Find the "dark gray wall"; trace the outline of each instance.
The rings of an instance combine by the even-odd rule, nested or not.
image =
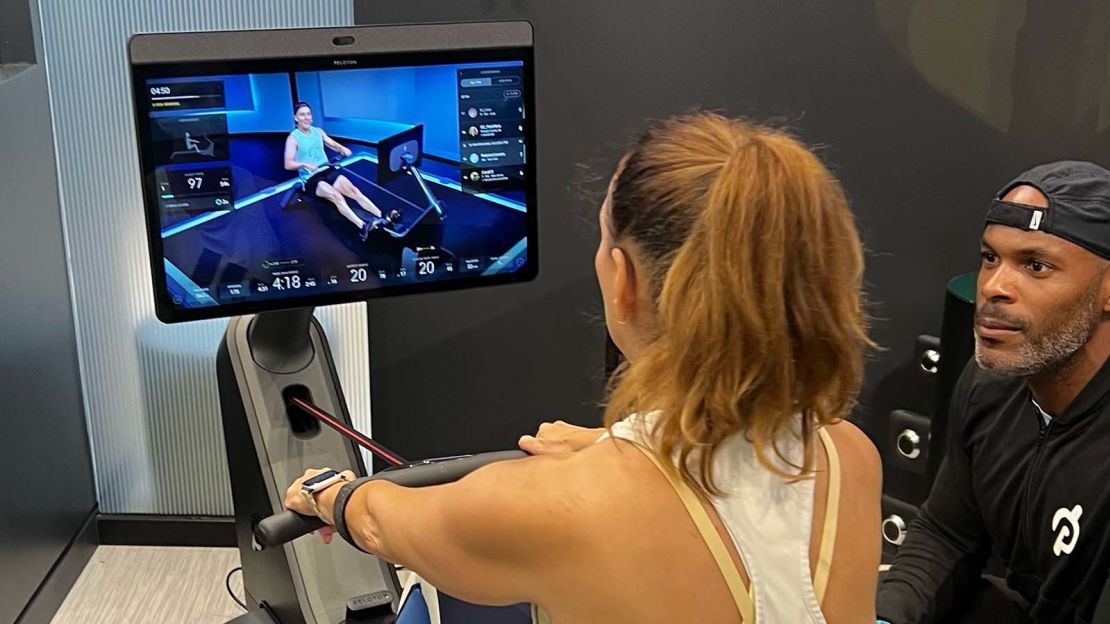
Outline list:
[[[0,385],[4,394],[0,407],[0,495],[0,530],[0,622],[13,622],[96,506],[93,476],[82,401],[55,167],[52,130],[45,69],[39,64],[0,84],[0,153],[5,154],[0,170],[0,321]]]
[[[33,30],[31,26],[31,8],[29,0],[3,0],[0,4],[0,12],[5,18],[0,22],[0,64],[23,63],[34,63],[36,56],[35,52]]]
[[[1110,74],[1107,70],[1110,15],[1106,3],[1074,1],[1062,12],[1050,0],[947,2],[900,0],[805,2],[715,0],[565,1],[485,0],[357,0],[356,23],[526,18],[535,25],[538,99],[541,276],[528,286],[370,302],[375,431],[413,448],[418,437],[428,440],[426,450],[445,450],[473,429],[502,445],[542,420],[562,417],[585,422],[596,414],[589,403],[599,398],[604,329],[589,318],[599,307],[590,264],[596,234],[577,217],[593,211],[569,187],[576,163],[601,161],[606,176],[627,138],[651,119],[700,107],[791,124],[806,141],[816,145],[849,192],[868,250],[867,285],[875,319],[873,337],[886,349],[872,357],[858,415],[875,441],[885,441],[889,411],[924,402],[913,356],[915,335],[939,332],[945,285],[949,277],[977,268],[977,238],[985,206],[996,188],[1033,163],[1060,158],[1084,158],[1110,164]],[[888,483],[896,487],[906,476],[887,472]]]

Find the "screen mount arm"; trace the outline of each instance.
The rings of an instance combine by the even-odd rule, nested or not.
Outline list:
[[[252,357],[258,365],[273,373],[284,374],[296,372],[306,367],[312,360],[315,354],[309,331],[314,308],[308,307],[260,313],[253,318],[248,329],[248,338]]]

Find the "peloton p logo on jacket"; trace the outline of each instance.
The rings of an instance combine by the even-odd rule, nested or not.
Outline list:
[[[1053,548],[1054,553],[1058,558],[1062,554],[1071,554],[1079,537],[1080,531],[1079,520],[1083,511],[1081,505],[1076,505],[1071,509],[1061,508],[1056,511],[1052,521],[1051,527],[1053,531],[1058,531]]]

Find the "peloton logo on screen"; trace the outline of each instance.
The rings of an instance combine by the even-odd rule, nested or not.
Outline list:
[[[1056,511],[1051,523],[1052,531],[1058,531],[1053,549],[1054,554],[1058,557],[1064,554],[1072,554],[1080,533],[1079,520],[1083,511],[1081,505],[1076,505],[1071,509],[1061,508]],[[1062,522],[1066,520],[1066,525]]]
[[[333,65],[338,66],[350,66],[357,65],[359,61],[351,59],[341,59],[337,60],[333,60]]]

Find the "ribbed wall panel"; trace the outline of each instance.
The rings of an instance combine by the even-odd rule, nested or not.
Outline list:
[[[351,0],[238,0],[231,2],[212,0],[57,0],[42,3],[42,21],[57,152],[60,190],[72,280],[84,393],[95,460],[101,510],[106,513],[203,514],[229,515],[232,511],[213,360],[226,322],[213,320],[166,327],[154,318],[127,67],[126,41],[134,32],[277,28],[349,25],[352,20]],[[364,305],[353,305],[321,310],[318,314],[327,328],[351,410],[359,427],[369,428],[369,399]]]
[[[365,304],[348,304],[340,306],[332,306],[318,310],[316,314],[328,337],[337,369],[353,423],[356,429],[372,435],[370,418],[371,406],[369,385],[370,381],[366,308]],[[369,452],[363,451],[364,460],[369,468],[372,456]]]

